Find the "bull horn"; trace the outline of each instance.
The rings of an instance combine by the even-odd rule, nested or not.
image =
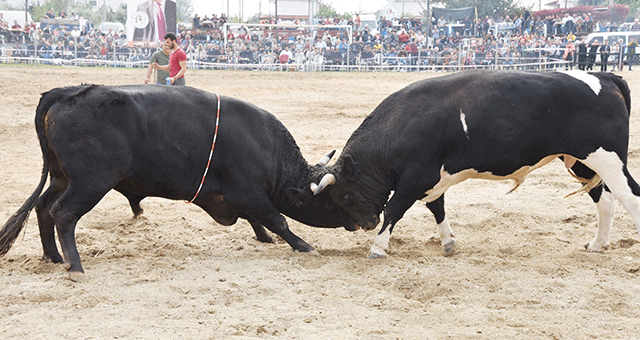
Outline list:
[[[332,151],[321,159],[317,164],[317,165],[322,166],[326,166],[329,162],[336,152],[336,150],[334,150]]]
[[[318,185],[317,186],[313,185],[316,183],[312,183],[312,188],[315,187],[315,190],[313,190],[314,195],[318,195],[319,194],[328,186],[335,184],[336,180],[335,176],[332,174],[325,174]]]

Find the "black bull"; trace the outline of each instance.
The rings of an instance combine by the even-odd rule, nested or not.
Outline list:
[[[189,87],[127,86],[116,87],[84,85],[75,87],[57,88],[43,94],[36,111],[35,125],[44,159],[43,173],[37,189],[8,221],[0,232],[0,256],[5,254],[22,229],[30,211],[35,205],[45,260],[59,263],[63,261],[55,243],[54,228],[58,235],[66,266],[72,279],[81,280],[83,271],[75,240],[74,232],[77,221],[95,206],[106,193],[113,189],[127,197],[135,214],[141,213],[139,203],[144,197],[153,196],[177,200],[192,200],[200,183],[209,157],[216,121],[217,99],[215,95]],[[321,227],[344,227],[353,230],[356,222],[333,203],[328,194],[314,197],[307,184],[320,178],[328,158],[313,166],[306,162],[290,133],[273,115],[249,103],[221,96],[220,125],[211,165],[201,191],[193,203],[199,206],[220,224],[233,225],[239,217],[248,220],[260,241],[272,242],[264,227],[282,237],[294,250],[310,252],[314,248],[292,233],[281,213],[305,224]],[[40,195],[50,174],[50,186]]]
[[[615,199],[619,200],[632,217],[640,233],[640,188],[627,169],[630,108],[630,91],[625,81],[619,76],[607,73],[588,73],[580,71],[552,72],[467,71],[417,82],[388,96],[378,106],[352,134],[335,164],[327,167],[328,173],[314,189],[315,193],[329,191],[334,201],[353,216],[364,229],[373,229],[379,222],[379,214],[384,211],[384,223],[371,249],[370,257],[385,256],[392,229],[416,200],[423,200],[435,216],[444,249],[448,254],[455,248],[455,240],[445,215],[444,194],[449,187],[470,178],[495,179],[513,179],[519,186],[528,173],[560,157],[573,175],[585,183],[584,189],[597,205],[599,222],[596,237],[586,248],[590,251],[600,251],[608,246]]]

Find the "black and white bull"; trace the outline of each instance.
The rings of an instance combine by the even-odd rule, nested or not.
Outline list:
[[[8,221],[0,232],[0,255],[5,254],[22,229],[29,213],[35,205],[44,253],[44,259],[58,263],[64,261],[72,280],[83,278],[83,271],[74,236],[77,221],[94,207],[106,193],[113,189],[127,196],[135,214],[142,212],[138,204],[144,197],[153,196],[177,200],[192,200],[202,179],[211,149],[216,123],[218,100],[215,95],[189,87],[137,86],[116,87],[85,85],[76,87],[58,88],[43,94],[36,111],[35,125],[44,159],[43,173],[37,189]],[[292,136],[279,120],[268,112],[246,102],[221,96],[219,128],[211,165],[201,190],[194,202],[220,224],[233,225],[239,217],[248,220],[260,242],[272,242],[264,227],[282,237],[294,250],[308,253],[314,248],[290,231],[282,214],[311,226],[354,228],[356,223],[326,195],[315,197],[308,187],[310,181],[319,180],[332,153],[312,167],[304,159]],[[65,258],[59,254],[54,237],[54,225]],[[40,196],[49,175],[51,185]]]
[[[599,221],[596,237],[587,247],[588,251],[598,252],[608,246],[615,196],[631,215],[640,233],[640,188],[626,168],[629,133],[630,95],[628,84],[618,76],[607,73],[587,73],[580,71],[541,73],[498,71],[467,71],[442,77],[420,81],[390,95],[370,114],[351,136],[336,164],[327,167],[328,173],[319,184],[310,184],[315,194],[328,190],[333,200],[350,214],[364,229],[374,229],[379,222],[379,215],[384,210],[384,221],[371,249],[369,257],[385,256],[393,227],[416,200],[423,200],[435,216],[445,253],[453,251],[456,243],[445,215],[444,194],[448,188],[469,178],[514,180],[517,187],[530,172],[560,157],[573,175],[581,180],[597,207]]]

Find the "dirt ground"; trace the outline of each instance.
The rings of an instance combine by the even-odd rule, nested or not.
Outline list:
[[[519,189],[508,195],[512,183],[470,180],[452,188],[447,194],[447,212],[459,245],[455,255],[444,257],[433,217],[422,203],[416,203],[395,228],[387,260],[365,260],[376,232],[317,229],[289,220],[292,230],[318,250],[321,256],[295,253],[284,241],[265,245],[255,240],[251,227],[243,220],[230,227],[219,226],[199,208],[180,202],[147,197],[142,203],[145,213],[135,220],[123,196],[111,191],[77,226],[77,243],[87,275],[82,283],[71,282],[62,266],[43,262],[35,213],[9,253],[0,259],[0,335],[4,339],[489,339],[640,339],[640,244],[637,230],[626,211],[618,203],[609,250],[603,253],[586,253],[583,246],[595,236],[596,209],[587,195],[562,198],[580,187],[557,161],[531,174]],[[332,73],[189,71],[187,82],[191,86],[252,102],[276,115],[292,133],[308,161],[314,163],[332,149],[340,149],[352,132],[384,97],[414,81],[439,74],[421,73]],[[39,94],[54,87],[84,83],[109,84],[142,83],[143,69],[68,68],[0,65],[0,87],[4,104],[0,106],[0,220],[3,224],[37,187],[43,163],[33,123]],[[629,170],[640,180],[640,73],[621,72],[631,86],[633,99]]]

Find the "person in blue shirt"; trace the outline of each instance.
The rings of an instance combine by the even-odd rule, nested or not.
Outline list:
[[[347,45],[344,39],[341,39],[340,43],[337,45],[337,49],[343,56],[347,53],[348,47],[348,43]]]

